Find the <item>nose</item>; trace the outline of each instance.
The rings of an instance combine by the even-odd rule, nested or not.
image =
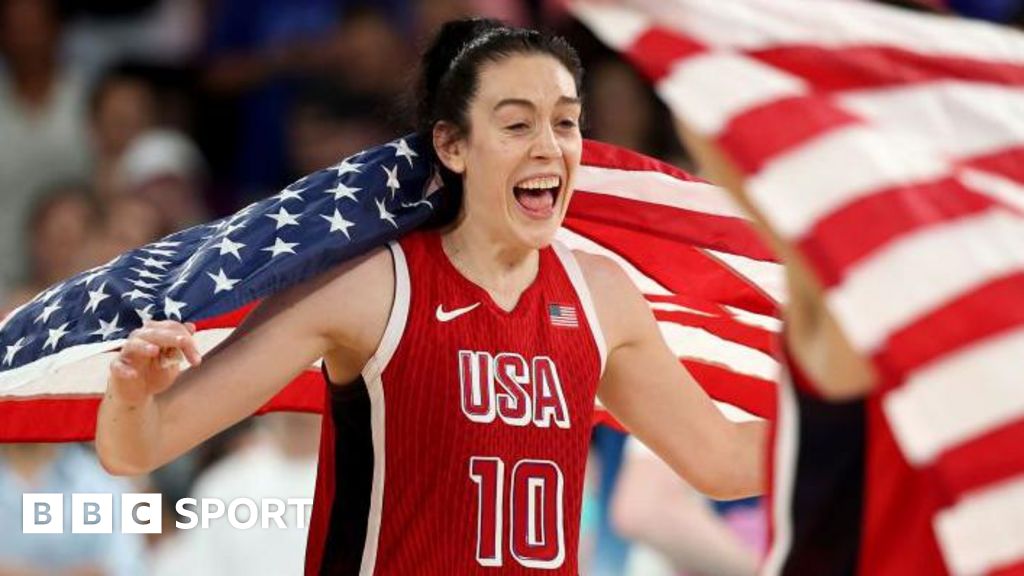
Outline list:
[[[532,157],[540,159],[554,159],[562,156],[562,151],[555,133],[552,127],[546,125],[539,130],[532,147]]]

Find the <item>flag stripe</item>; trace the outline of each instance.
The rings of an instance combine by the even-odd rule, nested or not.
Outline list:
[[[1024,510],[1024,476],[998,484],[987,489],[967,495],[961,502],[939,513],[936,519],[935,528],[952,573],[956,575],[982,574],[1010,563],[1024,556],[1024,539],[1014,537],[1019,527],[1021,510]]]

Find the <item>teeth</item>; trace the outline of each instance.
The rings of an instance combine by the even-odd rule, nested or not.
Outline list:
[[[538,177],[525,180],[517,184],[516,187],[524,189],[546,189],[558,187],[560,183],[560,177],[556,176],[547,176],[545,177]]]

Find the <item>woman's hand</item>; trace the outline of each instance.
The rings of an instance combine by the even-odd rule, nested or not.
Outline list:
[[[146,321],[142,327],[133,331],[123,346],[117,358],[111,363],[109,384],[118,397],[128,403],[139,403],[169,388],[181,371],[180,360],[183,355],[193,367],[200,364],[202,360],[194,339],[196,328],[194,324],[171,321]]]

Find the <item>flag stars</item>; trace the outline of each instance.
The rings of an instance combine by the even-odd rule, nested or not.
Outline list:
[[[124,330],[118,325],[119,319],[119,314],[116,314],[110,322],[107,322],[102,319],[98,319],[100,327],[99,329],[89,334],[91,335],[100,336],[102,340],[107,340],[110,336]]]
[[[149,304],[141,309],[135,309],[136,314],[138,315],[142,323],[152,320],[153,316],[152,311],[154,304]]]
[[[398,226],[394,219],[394,215],[389,212],[386,208],[385,203],[383,198],[375,200],[379,213],[379,218],[384,221],[388,222],[396,228],[398,228]]]
[[[388,143],[387,145],[396,149],[395,156],[398,157],[405,157],[408,161],[411,168],[413,165],[413,158],[418,157],[418,153],[417,153],[411,149],[405,139],[400,139],[395,142]]]
[[[182,319],[181,310],[186,306],[185,302],[176,301],[169,297],[164,297],[164,315],[168,318],[176,317],[179,321]]]
[[[215,286],[214,295],[224,291],[229,291],[233,289],[234,285],[240,280],[228,278],[222,267],[216,275],[207,271],[207,275],[215,282]]]
[[[326,193],[333,194],[336,201],[346,198],[356,202],[359,202],[354,194],[362,189],[350,187],[339,181],[334,188],[325,190]]]
[[[133,301],[137,299],[152,299],[152,295],[144,292],[136,288],[127,293],[122,294],[122,297]]]
[[[341,231],[349,240],[351,239],[348,229],[356,225],[353,223],[344,219],[337,209],[335,209],[333,215],[321,215],[322,218],[330,223],[330,228],[329,232]]]
[[[69,332],[66,328],[69,323],[65,322],[57,328],[48,330],[49,335],[43,346],[43,350],[50,348],[56,349],[61,339]]]
[[[131,268],[131,271],[136,272],[140,278],[146,278],[156,280],[161,280],[162,276],[153,272],[149,270],[136,268]]]
[[[88,292],[89,296],[89,301],[85,308],[83,313],[95,312],[99,304],[104,300],[110,297],[110,294],[105,293],[104,289],[107,283],[105,282],[100,285],[99,290],[91,290]]]
[[[285,202],[289,200],[303,200],[301,193],[302,189],[293,189],[289,187],[284,189],[278,194],[274,197],[276,202]]]
[[[337,173],[337,177],[341,177],[349,173],[359,173],[362,165],[363,164],[350,162],[348,158],[346,158],[339,164],[333,168]]]
[[[382,169],[386,172],[387,178],[386,187],[390,190],[392,199],[394,198],[396,191],[400,189],[400,183],[398,177],[398,171],[397,164],[390,169],[386,166],[382,166]]]
[[[7,346],[3,361],[3,365],[12,365],[13,362],[16,355],[24,346],[25,337],[21,337],[18,341],[11,345]]]
[[[276,228],[278,230],[285,226],[294,225],[298,226],[298,221],[295,215],[290,213],[282,206],[277,214],[267,214],[266,217],[273,219],[277,223]]]
[[[43,322],[44,323],[48,322],[51,315],[55,312],[61,309],[60,303],[54,303],[46,306],[41,313],[35,320],[35,323]]]
[[[94,279],[107,273],[108,269],[104,266],[85,275],[82,279],[78,281],[77,285],[81,285],[84,284],[88,287]]]
[[[169,262],[158,260],[151,257],[142,258],[136,257],[144,266],[152,268],[157,268],[161,270],[165,270]]]
[[[291,243],[283,241],[280,237],[277,237],[273,246],[261,249],[265,251],[271,252],[271,258],[275,257],[280,254],[286,253],[295,254],[294,247],[300,245],[297,243]]]
[[[220,244],[214,246],[219,249],[219,254],[223,256],[229,253],[236,257],[237,260],[241,261],[242,259],[240,255],[239,249],[245,247],[245,244],[233,241],[226,236],[221,240]]]

